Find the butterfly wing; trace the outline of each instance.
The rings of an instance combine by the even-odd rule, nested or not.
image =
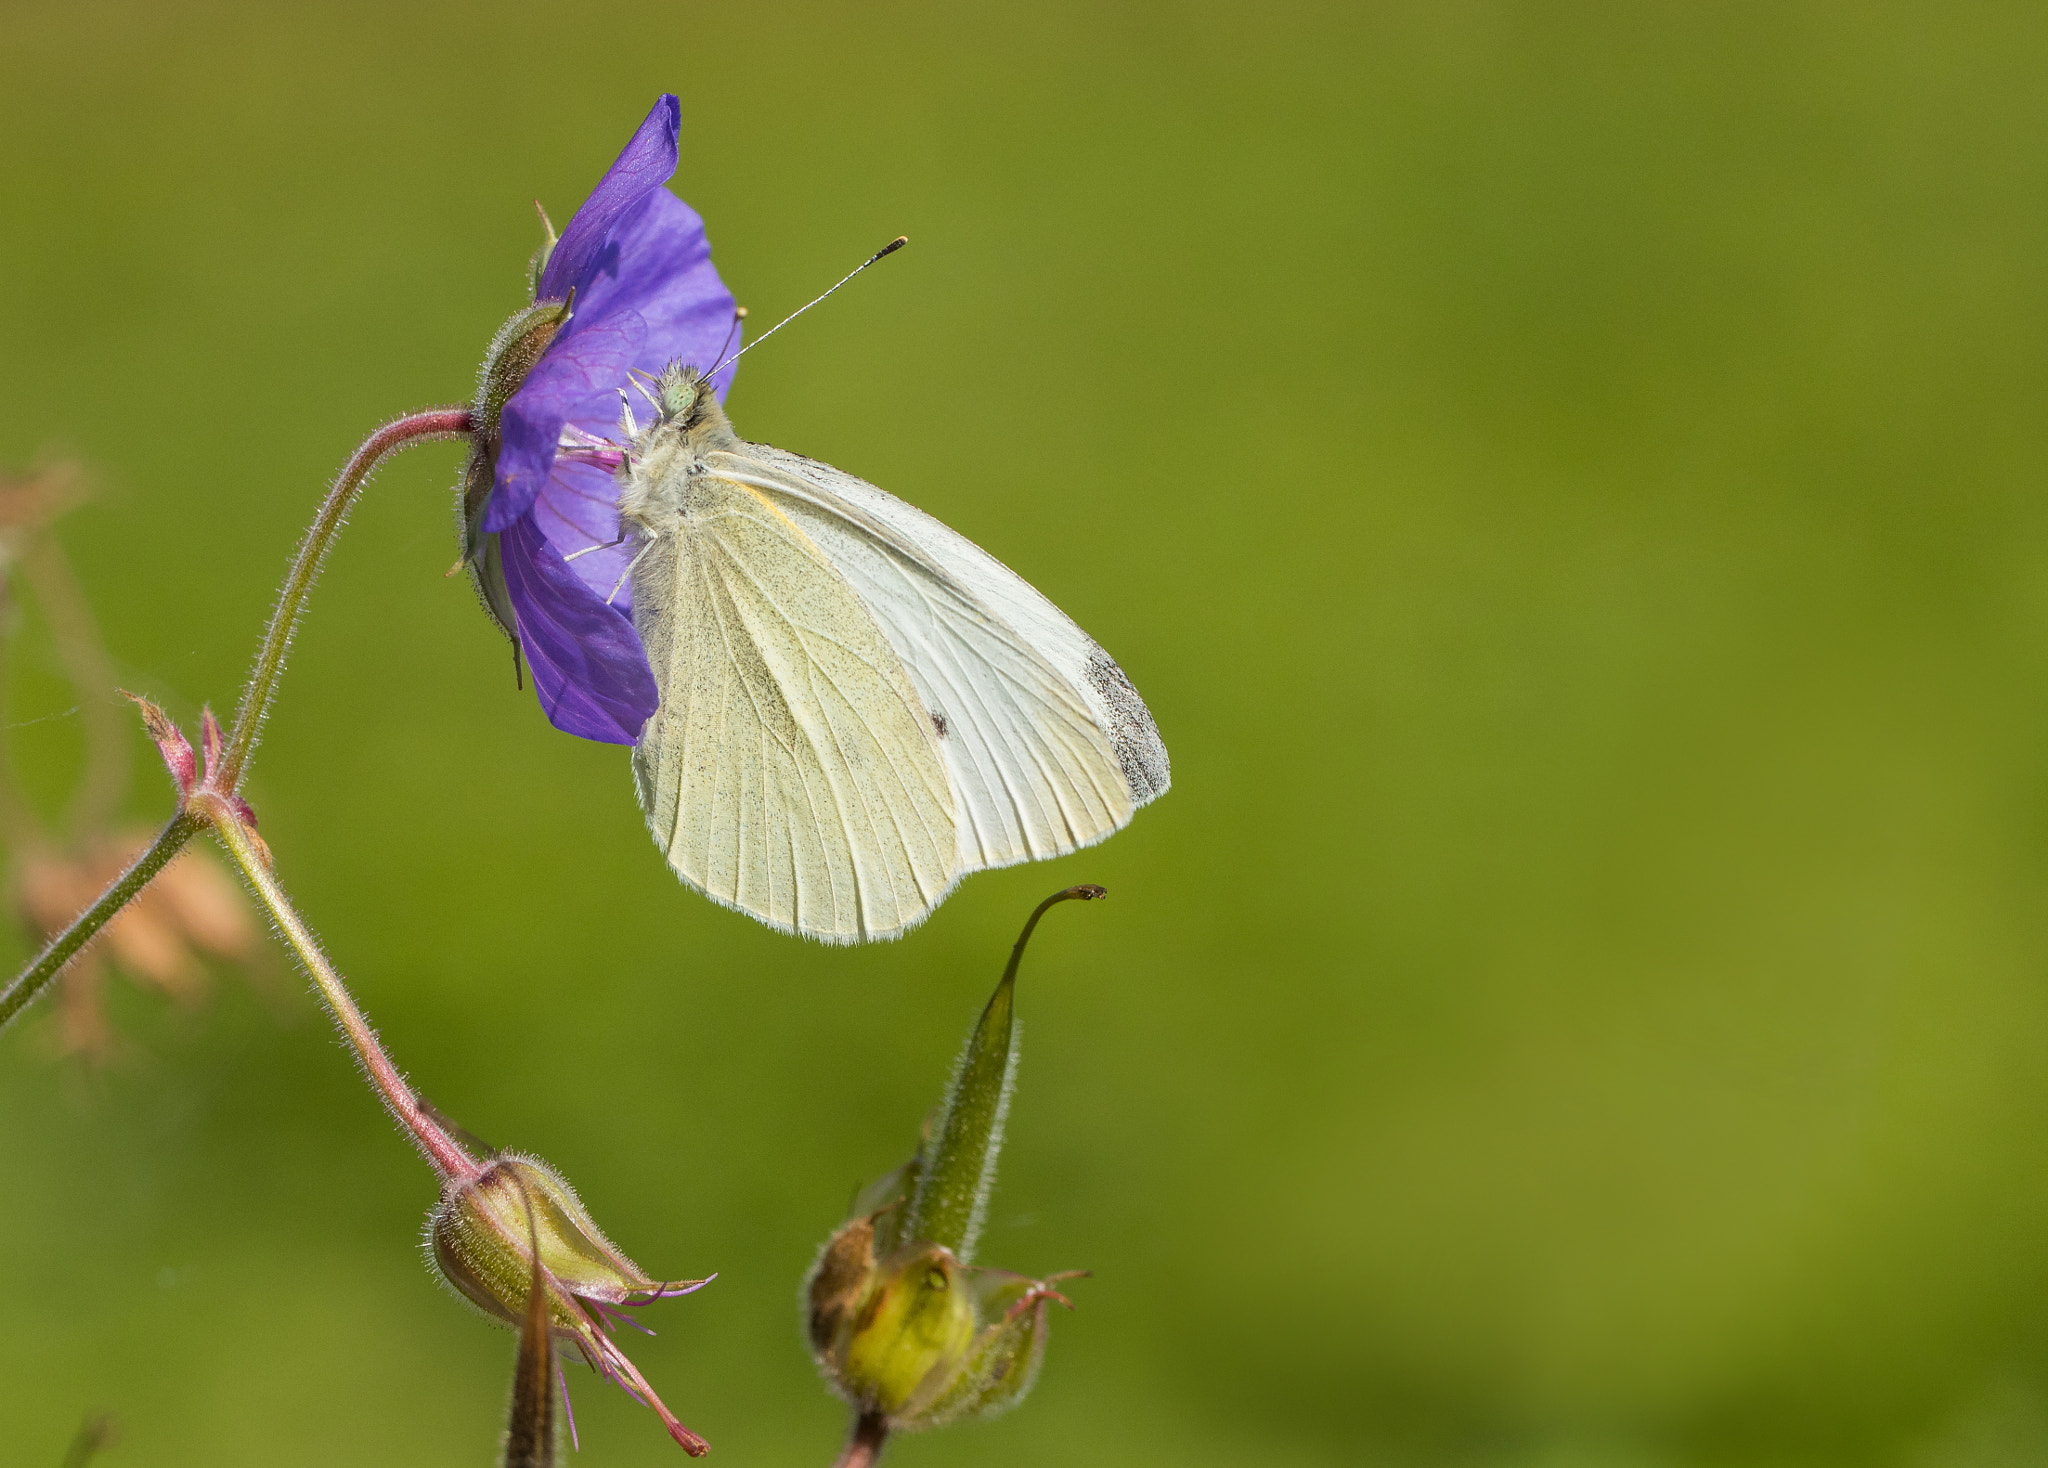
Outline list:
[[[1135,809],[1168,788],[1169,761],[1145,703],[1109,655],[1038,591],[973,543],[912,506],[840,470],[769,446],[746,444],[739,451],[709,456],[713,469],[754,491],[796,525],[858,592],[898,655],[941,736],[938,742],[957,802],[959,873],[1052,857],[1101,840],[1127,823]]]
[[[707,895],[784,930],[839,943],[893,936],[919,921],[943,896],[957,876],[954,803],[935,729],[900,659],[860,598],[800,527],[757,490],[714,474],[694,475],[674,526],[654,536],[634,574],[634,616],[663,697],[636,745],[633,762],[639,796],[655,839],[681,878]]]

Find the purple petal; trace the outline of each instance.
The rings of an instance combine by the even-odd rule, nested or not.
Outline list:
[[[654,377],[673,361],[707,368],[740,346],[733,328],[733,297],[711,262],[711,242],[705,239],[705,221],[666,188],[657,188],[615,229],[575,291],[575,313],[503,408],[496,492],[483,517],[484,530],[502,530],[526,514],[547,484],[565,423],[602,437],[618,433],[618,389],[629,386],[629,370]],[[721,402],[734,377],[729,363],[712,381]],[[635,392],[635,410],[643,419],[651,409]]]
[[[603,467],[557,456],[565,427],[601,438],[619,438],[620,392],[637,372],[655,377],[674,360],[708,370],[738,346],[732,297],[716,274],[700,217],[661,186],[675,171],[679,109],[673,97],[664,96],[565,231],[551,256],[539,290],[542,298],[573,298],[572,317],[502,410],[495,485],[482,528],[499,534],[506,584],[542,703],[556,727],[592,739],[632,744],[659,700],[630,616],[630,589],[619,584],[637,546],[618,546],[617,485]],[[728,364],[713,379],[721,400],[734,375]],[[565,556],[603,546],[570,562]]]
[[[631,621],[578,578],[530,519],[521,519],[499,535],[506,583],[517,618],[519,638],[540,699],[550,722],[563,731],[596,741],[633,745],[660,700],[643,648]]]
[[[657,189],[632,213],[622,218],[578,285],[576,315],[583,320],[628,311],[637,313],[646,327],[643,352],[631,365],[654,376],[675,360],[707,371],[720,361],[720,349],[737,350],[733,297],[717,274],[701,216],[666,189]],[[722,402],[735,370],[729,365],[714,378],[714,389]],[[616,400],[602,411],[606,428],[618,421]]]
[[[662,94],[635,134],[577,212],[551,252],[536,298],[562,300],[577,285],[618,221],[639,204],[647,194],[671,178],[678,163],[679,103],[673,94]]]
[[[656,376],[674,360],[707,369],[719,362],[719,350],[737,351],[733,298],[715,271],[701,217],[665,189],[657,188],[618,226],[577,287],[575,313],[503,409],[496,485],[483,526],[498,531],[526,514],[551,482],[556,447],[566,424],[606,438],[618,434],[620,389],[628,387],[630,370]],[[736,369],[728,364],[713,380],[721,401]],[[651,409],[634,393],[631,400],[643,420]],[[604,533],[592,544],[613,539],[616,531]],[[582,547],[556,543],[565,552]]]

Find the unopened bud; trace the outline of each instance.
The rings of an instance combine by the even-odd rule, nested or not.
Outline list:
[[[677,1421],[610,1337],[623,1310],[695,1291],[710,1280],[661,1281],[645,1273],[605,1237],[565,1179],[537,1158],[499,1153],[474,1176],[450,1181],[429,1220],[428,1235],[433,1261],[453,1287],[494,1319],[517,1327],[526,1318],[538,1275],[552,1334],[564,1355],[584,1361],[658,1412],[673,1438],[694,1455],[707,1449],[703,1441]]]
[[[1045,1312],[1048,1301],[1070,1304],[1052,1285],[1064,1275],[1038,1281],[1004,1271],[963,1266],[944,1245],[911,1243],[878,1263],[873,1254],[875,1218],[855,1219],[840,1230],[822,1253],[809,1282],[809,1319],[814,1358],[834,1388],[862,1414],[879,1416],[891,1431],[908,1431],[994,1415],[1022,1400],[1035,1379],[1047,1335]]]
[[[841,1388],[865,1410],[880,1412],[896,1424],[912,1419],[934,1388],[952,1379],[975,1333],[974,1312],[964,1290],[963,1271],[951,1252],[938,1244],[911,1247],[873,1273],[858,1309],[852,1315],[836,1360]]]
[[[805,1287],[811,1352],[823,1375],[866,1422],[890,1431],[917,1430],[967,1418],[993,1416],[1022,1400],[1035,1378],[1045,1347],[1049,1301],[1072,1305],[1053,1285],[1070,1274],[1039,1279],[971,1265],[992,1187],[1017,1063],[1014,987],[1023,952],[1039,917],[1060,901],[1101,898],[1101,887],[1067,888],[1039,906],[1025,925],[1001,979],[971,1034],[925,1141],[912,1161],[862,1192],[848,1221],[822,1249]]]
[[[434,1213],[430,1230],[436,1262],[453,1285],[486,1312],[511,1325],[523,1317],[533,1260],[528,1243],[525,1202],[531,1199],[540,1266],[574,1299],[616,1306],[636,1305],[699,1288],[706,1280],[667,1282],[654,1279],[620,1252],[603,1234],[565,1179],[537,1159],[509,1154],[491,1161],[475,1180],[451,1184]],[[556,1328],[574,1333],[581,1313],[568,1298],[555,1305]]]

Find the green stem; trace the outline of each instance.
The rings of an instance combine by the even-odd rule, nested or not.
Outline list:
[[[391,1114],[407,1131],[443,1179],[475,1177],[480,1168],[434,1120],[391,1060],[339,974],[297,912],[240,820],[218,797],[202,794],[199,801],[209,807],[215,833],[273,918],[281,936],[294,951]]]
[[[440,408],[409,415],[379,429],[357,449],[336,479],[304,537],[277,600],[265,637],[228,733],[221,765],[211,781],[219,790],[238,791],[243,771],[271,702],[300,610],[328,551],[358,493],[385,457],[403,447],[462,436],[471,430],[471,414],[467,408]]]
[[[153,843],[103,893],[97,901],[43,948],[34,960],[0,994],[0,1031],[4,1029],[52,981],[74,955],[175,856],[204,823],[188,811],[182,811],[166,825]]]

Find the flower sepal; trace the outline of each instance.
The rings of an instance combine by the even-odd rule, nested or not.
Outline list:
[[[481,527],[489,506],[501,440],[501,418],[505,404],[518,390],[573,313],[568,300],[539,300],[508,317],[492,338],[478,372],[478,388],[472,407],[473,430],[470,453],[463,469],[459,507],[463,564],[476,568],[483,555],[485,537]],[[512,632],[509,610],[502,616],[495,599],[485,592],[486,605],[509,636]],[[552,232],[543,250],[552,246]]]
[[[479,371],[478,393],[472,410],[478,432],[496,438],[504,405],[521,386],[573,312],[572,302],[565,300],[539,300],[511,315],[492,338]]]

